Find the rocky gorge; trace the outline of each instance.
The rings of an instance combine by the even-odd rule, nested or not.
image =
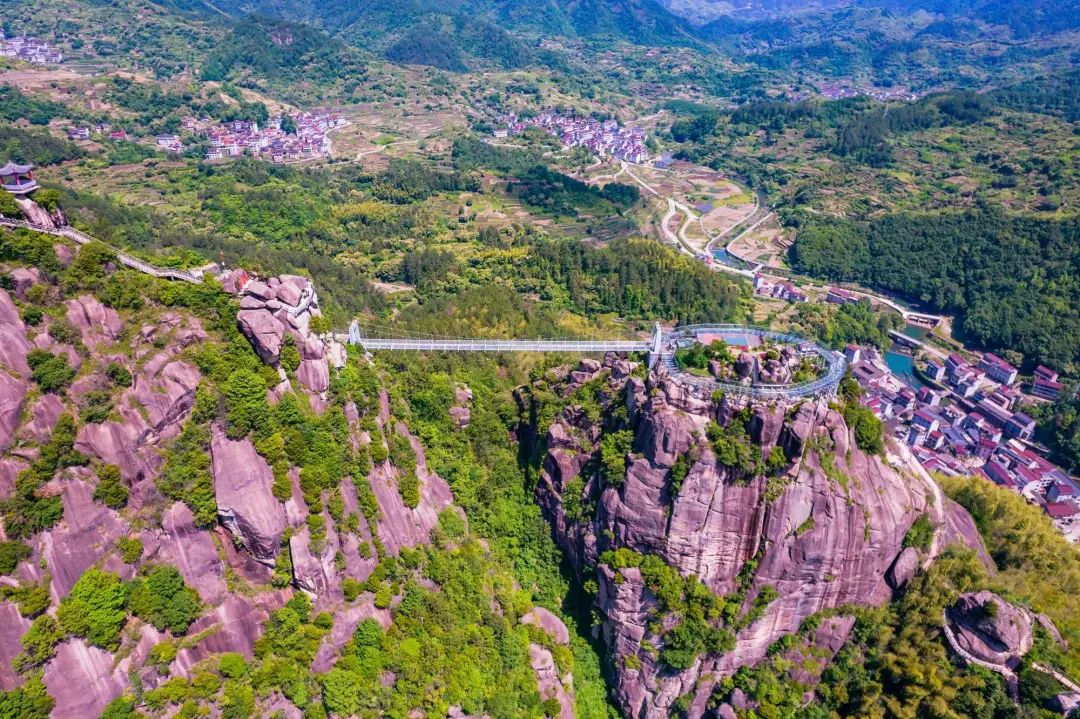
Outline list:
[[[763,659],[773,643],[818,613],[850,605],[873,605],[888,602],[930,556],[932,547],[917,548],[904,540],[919,518],[948,514],[938,532],[980,545],[969,516],[958,506],[941,507],[925,479],[859,447],[838,406],[825,399],[757,403],[731,396],[702,396],[661,369],[647,374],[633,363],[610,356],[602,364],[585,360],[573,371],[553,374],[518,393],[525,422],[522,433],[541,450],[541,471],[536,493],[559,543],[584,583],[595,583],[595,605],[602,619],[600,635],[612,654],[615,699],[628,716],[651,719],[668,716],[676,705],[693,719],[719,707],[730,713],[729,696],[713,694],[724,678]],[[716,649],[700,644],[690,657],[682,650],[693,604],[676,609],[664,573],[640,558],[659,557],[682,578],[693,577],[714,597],[705,606],[724,607],[724,620],[715,613],[697,628],[703,635],[723,637]],[[562,407],[547,427],[537,425],[539,393],[563,396]],[[824,644],[839,648],[854,620],[835,622]]]

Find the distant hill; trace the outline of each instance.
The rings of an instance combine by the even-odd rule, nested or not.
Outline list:
[[[366,61],[360,52],[306,24],[251,16],[240,21],[206,59],[201,68],[202,80],[229,80],[249,73],[270,80],[288,83],[304,81],[325,82],[338,78],[362,76],[366,71]]]
[[[656,0],[444,0],[370,0],[360,3],[349,0],[324,0],[310,4],[299,0],[222,0],[211,7],[237,17],[250,13],[316,23],[332,34],[372,51],[383,52],[395,45],[395,55],[406,50],[397,43],[408,37],[419,40],[413,33],[418,28],[435,28],[450,36],[430,42],[448,51],[448,41],[464,54],[495,61],[500,66],[515,66],[527,58],[520,37],[538,38],[556,36],[592,39],[607,38],[647,45],[692,44],[696,42],[685,26],[685,21],[668,10]],[[170,0],[178,4],[195,8],[202,0]]]

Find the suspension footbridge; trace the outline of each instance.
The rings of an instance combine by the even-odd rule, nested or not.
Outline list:
[[[370,336],[362,330],[359,322],[354,320],[346,333],[329,333],[333,339],[362,347],[365,351],[514,352],[571,353],[575,354],[646,353],[650,369],[662,364],[670,374],[677,375],[689,385],[702,392],[721,392],[766,399],[834,394],[847,366],[843,356],[802,338],[760,328],[727,324],[708,324],[681,327],[666,331],[657,322],[649,339],[504,339],[444,337],[404,331],[400,328],[389,328],[385,336]],[[811,381],[787,384],[764,384],[752,381],[729,381],[687,373],[679,365],[675,356],[677,349],[691,345],[701,336],[722,340],[731,347],[746,347],[755,343],[780,343],[792,346],[804,357],[816,356],[823,370]],[[202,281],[203,271],[159,267],[112,247],[120,263],[132,269],[160,278],[197,283]],[[82,244],[93,242],[94,238],[73,228],[49,226],[0,216],[0,227],[27,229],[54,235]],[[314,290],[303,293],[299,305],[290,312],[297,315],[315,301]]]
[[[515,352],[574,353],[578,354],[633,353],[647,353],[649,369],[662,365],[670,375],[676,375],[693,387],[707,393],[718,391],[764,399],[790,397],[803,397],[834,394],[847,366],[843,356],[800,337],[756,327],[728,324],[704,324],[680,327],[666,331],[656,322],[649,340],[591,339],[504,339],[443,337],[404,332],[393,328],[382,329],[387,336],[369,336],[358,321],[352,321],[347,335],[335,335],[336,339],[361,347],[366,351]],[[787,384],[767,384],[750,381],[725,380],[688,373],[681,368],[674,353],[680,348],[691,345],[700,338],[720,339],[730,346],[744,348],[765,343],[790,345],[801,357],[817,358],[822,371],[812,380]]]

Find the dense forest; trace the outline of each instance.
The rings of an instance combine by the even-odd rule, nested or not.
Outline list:
[[[1023,354],[1027,368],[1041,362],[1063,370],[1080,360],[1080,219],[1059,221],[1011,216],[990,207],[963,213],[902,214],[865,221],[815,219],[805,223],[791,252],[792,263],[798,271],[839,281],[853,281],[899,293],[932,309],[957,315],[957,334],[979,346],[994,350],[1013,349]]]
[[[250,74],[272,81],[284,88],[296,83],[326,83],[345,78],[351,86],[363,81],[367,73],[367,62],[359,51],[304,24],[248,16],[236,25],[225,39],[217,45],[202,64],[201,75],[204,80],[220,81],[238,79]]]
[[[465,72],[468,68],[457,45],[450,36],[432,27],[419,26],[409,31],[386,50],[385,57],[395,63],[426,65],[453,72]]]

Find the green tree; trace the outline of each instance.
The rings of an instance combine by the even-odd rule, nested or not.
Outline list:
[[[260,434],[270,426],[269,422],[270,412],[266,397],[267,389],[266,382],[260,374],[248,369],[241,368],[234,371],[227,379],[224,391],[226,404],[227,435],[234,439],[242,438],[252,432]]]
[[[66,356],[62,354],[55,355],[46,350],[34,349],[27,353],[27,362],[31,369],[31,377],[45,393],[61,393],[68,387],[77,373],[70,365]]]
[[[160,631],[168,630],[177,635],[184,634],[192,622],[197,618],[199,611],[199,598],[197,593],[185,584],[183,577],[173,565],[154,565],[142,576],[137,578],[131,583],[128,601],[128,607],[132,614],[155,626]]]
[[[68,596],[63,599],[56,614],[65,632],[86,638],[92,645],[114,652],[119,646],[120,633],[126,618],[127,588],[116,575],[96,569],[89,569],[77,581]]]
[[[94,491],[94,499],[113,509],[118,510],[126,506],[129,495],[129,491],[123,482],[120,473],[120,469],[117,465],[107,464],[98,467],[96,471],[98,482]]]
[[[28,558],[32,555],[32,551],[30,547],[22,542],[18,541],[4,541],[0,543],[0,575],[8,575],[14,572],[17,567],[18,563]]]

